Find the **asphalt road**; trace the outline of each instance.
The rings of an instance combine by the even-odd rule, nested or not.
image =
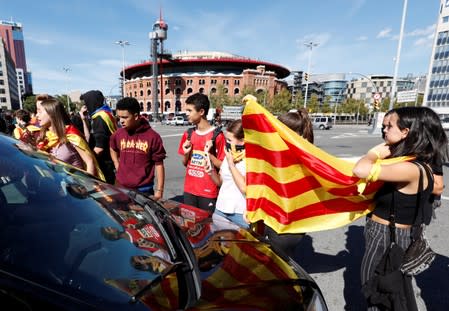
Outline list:
[[[360,274],[359,269],[364,250],[363,229],[365,220],[361,219],[348,226],[337,229],[307,234],[296,250],[296,259],[312,276],[320,286],[330,310],[364,310],[364,300],[360,292]],[[449,234],[449,190],[445,190],[442,199],[442,205],[436,212],[436,217],[426,231],[433,249],[439,254],[431,267],[416,278],[415,289],[420,310],[449,310],[449,245],[447,241]],[[369,134],[369,129],[366,125],[338,126],[326,131],[315,130],[315,145],[329,153],[342,158],[355,159],[364,154],[368,149],[382,141],[380,135]],[[166,184],[164,198],[181,199],[183,191],[184,168],[180,157],[177,153],[178,146],[182,133],[188,128],[184,126],[166,126],[155,124],[153,126],[162,136],[168,156],[165,162],[166,172]],[[449,183],[449,169],[444,167],[445,184]]]

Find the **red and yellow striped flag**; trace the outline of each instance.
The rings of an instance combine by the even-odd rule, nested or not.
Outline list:
[[[350,223],[371,211],[373,207],[373,197],[382,184],[381,182],[368,183],[361,196],[358,192],[358,186],[366,181],[352,175],[354,163],[332,156],[304,139],[289,128],[257,103],[253,97],[249,96],[244,99],[246,103],[242,119],[245,136],[245,142],[247,170],[246,181],[247,213],[248,219],[252,222],[262,221],[279,233],[297,233],[318,231],[336,228]],[[381,161],[386,164],[405,160],[405,158],[396,158]]]

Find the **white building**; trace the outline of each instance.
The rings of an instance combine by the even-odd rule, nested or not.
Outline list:
[[[449,113],[449,0],[441,0],[440,7],[434,39],[430,61],[424,98],[423,105],[430,107],[439,113]]]
[[[16,74],[16,69],[12,58],[9,53],[6,49],[4,42],[0,36],[0,109],[15,110],[20,108],[20,97],[18,89],[17,79]]]
[[[385,75],[370,75],[370,76],[359,78],[361,79],[354,79],[348,82],[347,92],[346,94],[347,98],[350,98],[358,100],[363,100],[367,106],[372,106],[374,102],[374,94],[377,93],[380,95],[381,101],[384,99],[389,98],[392,90],[392,85],[393,77]],[[408,78],[397,79],[397,90],[398,92],[407,90],[411,90],[415,88],[415,83],[416,78],[410,77],[406,77]]]

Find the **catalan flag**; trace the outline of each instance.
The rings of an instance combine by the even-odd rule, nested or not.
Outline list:
[[[281,122],[249,96],[244,99],[246,103],[242,119],[245,136],[245,142],[247,170],[246,182],[247,210],[248,219],[253,223],[261,220],[278,233],[298,233],[318,231],[336,228],[350,223],[370,212],[374,206],[373,197],[383,182],[368,183],[361,196],[358,192],[358,187],[367,182],[357,177],[352,174],[354,163],[332,156],[304,139]],[[380,161],[384,164],[407,160],[405,157]]]
[[[105,123],[108,127],[109,130],[111,134],[115,132],[117,130],[117,126],[116,121],[113,115],[111,110],[108,105],[104,105],[95,111],[94,111],[92,115],[92,120],[98,118],[96,117],[100,117]]]

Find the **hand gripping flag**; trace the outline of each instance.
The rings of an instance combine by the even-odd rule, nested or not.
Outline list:
[[[290,129],[257,103],[254,97],[248,96],[243,99],[246,104],[242,118],[245,137],[247,172],[246,178],[247,216],[250,222],[254,223],[261,220],[278,233],[298,233],[318,231],[331,229],[346,225],[367,214],[374,208],[373,198],[376,192],[381,186],[383,182],[374,182],[368,183],[352,174],[354,163],[332,156],[309,142]],[[405,157],[381,160],[381,164],[386,164],[409,160]],[[360,195],[358,189],[362,189],[363,195]]]

